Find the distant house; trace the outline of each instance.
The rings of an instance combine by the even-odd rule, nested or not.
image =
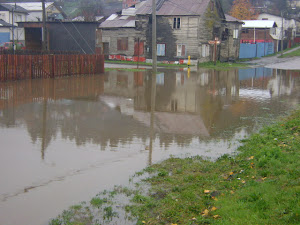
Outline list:
[[[274,21],[268,20],[243,20],[244,24],[242,26],[241,43],[247,43],[268,42],[273,42],[274,39],[275,41],[278,34],[277,33],[277,25]]]
[[[293,19],[289,19],[276,15],[275,15],[268,13],[263,13],[259,15],[257,19],[260,20],[269,20],[274,21],[277,25],[276,30],[272,36],[274,40],[277,40],[277,51],[280,51],[281,46],[280,42],[282,39],[282,29],[283,31],[284,49],[287,47],[291,47],[293,44],[294,38],[296,37],[297,29],[297,22]],[[283,24],[282,22],[283,19]]]
[[[277,25],[274,21],[268,20],[243,20],[244,24],[242,26],[241,41],[240,39],[241,44],[240,51],[240,58],[247,58],[260,57],[271,54],[278,51],[277,50],[279,42],[276,38],[277,33],[276,32]]]
[[[157,11],[157,55],[159,61],[180,62],[186,61],[189,55],[192,60],[201,62],[213,60],[213,48],[208,42],[217,38],[222,41],[222,35],[225,28],[225,17],[219,0],[205,0],[201,1],[187,0],[158,0],[156,5]],[[127,58],[127,60],[136,59],[137,56],[140,59],[152,59],[152,0],[148,0],[139,3],[132,7],[128,8],[117,14],[113,14],[105,21],[99,27],[102,33],[102,41],[104,53],[111,58]],[[220,59],[220,50],[217,51],[217,58]]]
[[[24,37],[24,31],[22,28],[18,28],[17,26],[17,22],[24,22],[27,20],[27,16],[28,14],[27,10],[17,5],[13,4],[14,5],[8,4],[0,4],[0,19],[2,26],[0,26],[0,36],[5,37],[3,36],[8,37],[7,36],[9,32],[9,40],[6,39],[6,41],[16,40],[20,42],[24,42],[25,38]]]
[[[16,3],[7,3],[13,5],[15,4],[27,10],[28,14],[27,19],[27,21],[42,21],[42,2],[20,2]],[[65,13],[63,11],[61,6],[54,2],[45,2],[45,7],[47,20],[48,20],[52,21],[56,19],[59,20],[64,19],[67,17]]]

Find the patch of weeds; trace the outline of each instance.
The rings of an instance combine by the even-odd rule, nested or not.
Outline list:
[[[248,65],[243,63],[239,63],[223,62],[217,61],[216,64],[213,62],[209,62],[199,63],[198,66],[202,68],[208,68],[220,70],[224,70],[234,68],[241,68],[248,67]]]
[[[106,199],[102,199],[98,197],[95,197],[91,199],[90,204],[94,207],[100,208],[106,201],[107,203],[107,200]]]
[[[117,212],[114,212],[112,207],[110,206],[106,207],[104,209],[104,219],[110,220],[114,217],[118,215]]]

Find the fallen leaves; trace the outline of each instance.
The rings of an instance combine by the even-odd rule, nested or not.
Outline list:
[[[214,205],[211,209],[211,211],[213,211],[217,210],[217,209]]]
[[[203,216],[208,216],[209,212],[209,211],[210,210],[206,209],[200,214]]]
[[[206,194],[209,194],[210,192],[210,190],[204,190],[205,195]]]

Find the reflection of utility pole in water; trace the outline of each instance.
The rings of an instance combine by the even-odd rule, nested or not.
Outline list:
[[[42,120],[43,118],[42,125],[42,137],[41,152],[41,156],[42,160],[44,160],[45,154],[45,148],[46,136],[47,120],[47,99],[48,98],[44,97],[43,106],[43,116]]]
[[[156,89],[156,75],[154,72],[152,75],[151,93],[151,105],[150,122],[150,135],[149,152],[149,166],[152,165],[152,152],[153,148],[154,130],[154,115],[155,107]]]

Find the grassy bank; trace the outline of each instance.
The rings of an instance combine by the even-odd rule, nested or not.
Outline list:
[[[135,72],[141,72],[145,71],[145,69],[141,69],[127,68],[105,68],[106,73],[108,71],[120,71]]]
[[[200,63],[198,64],[200,68],[205,68],[221,70],[227,69],[238,68],[244,68],[248,66],[247,64],[241,63],[235,63],[225,62],[221,62],[217,61],[215,65],[214,62],[208,62]]]
[[[132,198],[139,205],[129,206],[135,215],[140,218],[139,224],[249,224],[300,224],[300,218],[300,110],[274,126],[265,128],[259,133],[244,141],[244,145],[239,148],[239,153],[236,157],[224,156],[215,162],[205,161],[198,157],[182,159],[173,158],[146,169],[150,174],[155,174],[145,181],[151,185],[150,195]]]
[[[279,57],[282,57],[280,58],[292,57],[296,56],[300,56],[300,49],[298,49],[294,51],[289,53],[284,53],[284,55]]]
[[[126,222],[126,224],[149,224],[153,225],[164,224],[168,225],[219,224],[300,224],[300,109],[288,117],[274,125],[265,128],[258,133],[243,141],[243,145],[239,148],[236,156],[225,155],[214,162],[195,157],[182,159],[173,158],[147,168],[135,176],[144,176],[142,181],[138,182],[136,188],[119,187],[110,192],[104,192],[95,197],[88,203],[73,206],[51,222],[52,225],[63,224],[125,224],[117,210],[123,208],[127,214],[126,218],[133,218],[132,223]],[[122,194],[128,198],[127,202],[122,198],[122,206],[113,199]],[[112,223],[114,217],[120,221]]]
[[[181,68],[189,67],[188,66],[187,64],[169,64],[161,63],[157,63],[157,66],[162,67]],[[137,63],[138,62],[126,61],[109,60],[105,60],[106,63],[116,64],[133,65],[137,65]],[[138,64],[140,66],[152,66],[152,63],[140,62]],[[191,66],[193,66],[192,64]]]

